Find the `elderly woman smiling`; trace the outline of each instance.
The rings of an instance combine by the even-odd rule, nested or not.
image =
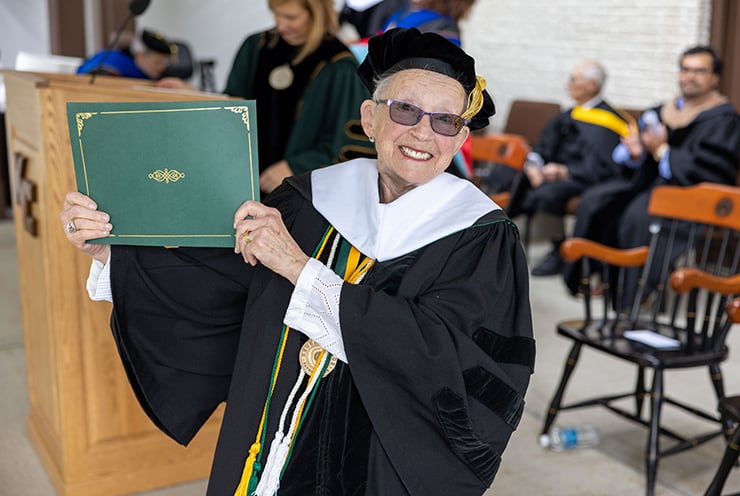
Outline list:
[[[96,258],[88,285],[92,298],[113,298],[113,331],[134,390],[151,419],[175,440],[186,444],[221,400],[228,402],[207,493],[213,495],[298,495],[480,495],[491,485],[510,437],[521,416],[534,356],[526,263],[516,229],[501,210],[470,183],[443,172],[470,131],[487,125],[494,106],[468,54],[436,34],[398,28],[372,39],[359,73],[374,97],[361,103],[362,127],[377,146],[378,160],[359,159],[287,179],[264,203],[246,201],[235,214],[236,252],[220,249],[168,249],[119,246],[100,248],[84,242],[110,231],[107,215],[96,210],[93,201],[77,193],[68,194],[60,221],[76,225],[68,240]]]

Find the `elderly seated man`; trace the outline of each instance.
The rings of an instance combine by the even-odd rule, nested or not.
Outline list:
[[[560,217],[565,216],[567,201],[580,195],[588,188],[620,173],[620,167],[611,159],[611,152],[628,130],[626,116],[606,102],[600,94],[606,79],[606,71],[602,65],[594,61],[586,61],[577,65],[572,71],[567,83],[567,91],[576,105],[561,113],[548,123],[527,159],[523,173],[514,179],[511,199],[508,208],[509,217],[541,211]],[[548,256],[532,269],[532,275],[537,276],[560,274],[563,264],[559,254],[559,247],[564,235],[561,230],[552,241],[553,247]],[[507,174],[503,167],[493,170],[494,176]],[[501,181],[501,177],[493,177],[493,181]]]
[[[727,98],[718,91],[722,63],[714,51],[708,46],[696,46],[686,50],[679,58],[678,77],[679,95],[644,113],[640,120],[641,130],[624,138],[613,154],[625,167],[634,171],[630,179],[613,179],[591,189],[583,196],[577,210],[573,235],[597,241],[620,248],[632,248],[645,245],[649,242],[649,225],[653,221],[647,210],[650,194],[655,187],[661,185],[689,186],[702,182],[736,184],[740,159],[740,117]],[[564,271],[566,282],[573,294],[577,291],[579,277],[578,264],[568,265]],[[628,284],[633,285],[638,271],[628,271]],[[680,244],[687,239],[676,239],[676,252],[681,251]]]

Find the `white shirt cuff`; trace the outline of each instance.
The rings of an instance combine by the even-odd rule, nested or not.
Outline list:
[[[110,277],[110,257],[105,264],[93,259],[90,269],[89,275],[86,284],[86,289],[91,300],[96,301],[107,301],[112,302],[112,295]]]
[[[314,341],[340,360],[347,363],[347,358],[343,343],[339,318],[339,304],[342,287],[344,283],[341,277],[317,260],[311,258],[300,274],[294,290],[283,322],[292,328],[301,332]]]

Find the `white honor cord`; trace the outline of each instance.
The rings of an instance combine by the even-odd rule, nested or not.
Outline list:
[[[318,378],[322,375],[325,364],[330,354],[324,351],[322,359],[317,366],[317,370],[310,379],[301,396],[298,400],[294,409],[289,430],[285,435],[283,432],[284,422],[294,396],[303,380],[305,374],[302,369],[281,415],[280,426],[273,439],[263,473],[253,494],[255,496],[274,496],[279,488],[281,474],[287,460],[291,442],[297,425],[298,416],[309,394],[314,388]]]

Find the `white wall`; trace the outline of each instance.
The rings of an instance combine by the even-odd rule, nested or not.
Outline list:
[[[469,17],[463,24],[463,45],[476,59],[479,72],[487,78],[500,112],[493,120],[493,129],[503,128],[510,101],[516,98],[540,99],[569,104],[564,85],[571,68],[580,61],[591,58],[601,61],[609,73],[604,95],[618,106],[640,108],[654,104],[676,93],[677,56],[687,47],[699,43],[707,43],[709,38],[710,0],[477,0]],[[216,88],[222,89],[235,51],[246,35],[269,27],[273,23],[265,0],[152,0],[151,6],[140,19],[140,24],[190,42],[196,58],[213,58],[217,59]]]
[[[49,21],[48,17],[47,0],[0,0],[0,66],[7,68],[13,68],[17,52],[21,50],[33,53],[44,54],[49,54],[49,36],[48,29]]]
[[[46,0],[0,0],[0,68],[13,68],[17,54],[20,50],[37,54],[49,54],[48,11]],[[5,96],[4,83],[0,76],[0,111],[5,111]]]
[[[511,99],[517,98],[538,99],[569,104],[564,84],[572,67],[582,59],[596,59],[605,65],[609,74],[605,90],[606,98],[618,106],[642,108],[662,101],[677,92],[676,80],[678,55],[689,46],[709,41],[710,0],[478,0],[469,18],[463,26],[463,45],[476,60],[478,72],[487,78],[501,115],[494,118],[493,128],[502,129]]]
[[[593,58],[604,63],[609,73],[604,95],[615,104],[626,107],[644,107],[658,102],[676,93],[677,56],[688,46],[709,41],[710,0],[477,0],[469,18],[463,25],[463,45],[476,59],[479,73],[486,77],[500,111],[493,121],[493,129],[503,128],[510,101],[516,98],[540,99],[569,104],[564,85],[571,68],[582,59]],[[171,37],[189,42],[197,59],[212,58],[216,60],[216,89],[222,89],[235,51],[247,35],[270,27],[273,22],[265,0],[152,0],[149,8],[139,19],[139,25],[161,31]],[[47,0],[0,0],[0,63],[12,67],[18,50],[49,53]]]

